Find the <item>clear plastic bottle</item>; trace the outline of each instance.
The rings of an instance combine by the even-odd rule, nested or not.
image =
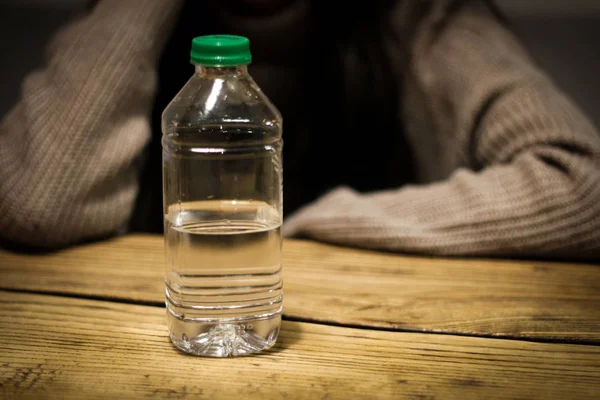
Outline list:
[[[173,345],[185,352],[204,356],[223,357],[251,354],[271,347],[276,341],[280,327],[282,304],[281,235],[282,213],[282,116],[248,74],[247,66],[251,60],[248,39],[240,36],[217,35],[197,37],[192,42],[191,60],[196,72],[163,112],[162,120],[164,217],[165,221],[166,299],[168,325]]]

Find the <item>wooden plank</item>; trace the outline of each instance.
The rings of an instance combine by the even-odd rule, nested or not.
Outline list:
[[[290,273],[285,276],[286,315],[367,326],[502,337],[577,341],[597,343],[600,339],[600,267],[594,265],[474,259],[455,259],[411,257],[349,249],[308,242],[299,242],[286,247],[284,268]]]
[[[554,344],[430,334],[376,331],[291,322],[284,322],[280,339],[274,348],[259,356],[231,359],[209,359],[184,355],[173,348],[167,339],[163,308],[110,302],[0,291],[0,385],[2,397],[59,398],[283,398],[298,399],[395,398],[418,399],[448,398],[475,399],[488,398],[511,399],[517,398],[540,399],[593,398],[600,394],[600,346]]]
[[[600,339],[600,267],[592,265],[538,262],[410,257],[344,248],[304,241],[288,240],[284,246],[284,312],[286,316],[303,320],[394,329],[533,339],[575,341],[598,343]],[[163,277],[164,271],[162,237],[140,235],[120,238],[46,255],[28,255],[0,252],[1,288],[95,296],[159,304],[163,303]]]

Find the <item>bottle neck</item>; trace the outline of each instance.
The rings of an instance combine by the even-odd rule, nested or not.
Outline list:
[[[195,71],[196,75],[203,77],[215,78],[219,78],[223,79],[227,77],[240,77],[248,74],[247,65],[243,65],[227,67],[215,67],[200,65],[195,65]]]

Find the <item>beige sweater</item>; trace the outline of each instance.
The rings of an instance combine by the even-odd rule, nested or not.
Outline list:
[[[447,17],[445,0],[440,0],[420,25],[412,43],[412,63],[402,88],[404,109],[399,111],[407,124],[406,134],[415,154],[420,184],[372,194],[360,194],[342,187],[301,210],[284,223],[284,232],[335,243],[386,250],[443,255],[535,256],[586,259],[600,257],[600,139],[592,125],[534,64],[515,38],[478,3]],[[129,221],[138,189],[138,159],[150,137],[149,115],[156,84],[156,63],[166,37],[177,17],[180,0],[102,0],[90,14],[63,29],[50,43],[46,67],[27,76],[20,100],[0,124],[0,236],[1,240],[43,247],[62,246],[121,232]],[[396,7],[392,16],[400,35],[411,0]],[[433,36],[441,20],[445,22],[441,35]]]

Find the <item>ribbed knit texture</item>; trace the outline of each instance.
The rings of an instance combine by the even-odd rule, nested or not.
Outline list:
[[[479,3],[448,11],[447,1],[438,1],[421,24],[410,45],[412,60],[408,71],[397,68],[404,80],[401,91],[404,108],[397,111],[406,122],[408,139],[415,157],[417,173],[422,184],[362,195],[349,188],[339,188],[306,207],[284,222],[285,235],[300,235],[328,242],[378,249],[444,255],[536,256],[581,259],[600,257],[600,138],[591,124],[533,63],[513,35]],[[63,30],[52,42],[47,69],[31,74],[25,82],[21,100],[0,125],[0,236],[6,240],[46,247],[64,245],[117,232],[129,220],[138,188],[137,160],[150,136],[148,116],[155,87],[155,63],[180,4],[172,0],[135,1],[102,0],[90,15]],[[401,39],[410,0],[390,15]]]
[[[49,45],[47,67],[29,75],[24,82],[21,101],[6,115],[0,126],[0,236],[12,242],[48,247],[63,245],[116,232],[127,223],[137,194],[139,169],[137,160],[150,137],[149,113],[156,84],[156,62],[178,10],[178,0],[101,0],[90,15],[71,24],[57,34]]]

